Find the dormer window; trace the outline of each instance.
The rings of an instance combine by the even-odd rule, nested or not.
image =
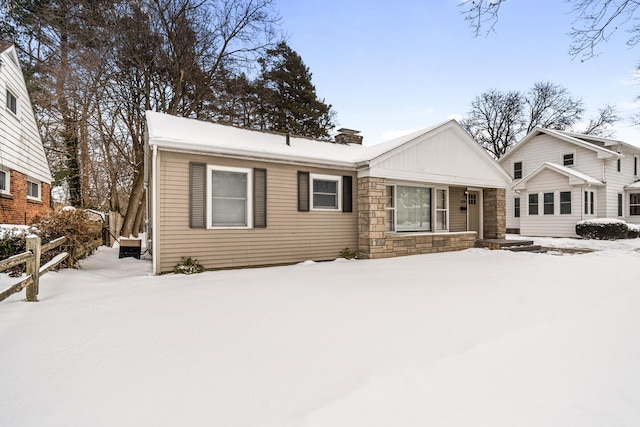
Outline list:
[[[12,112],[13,114],[17,115],[17,99],[15,95],[9,90],[7,88],[6,93],[6,108]]]
[[[564,154],[563,157],[563,166],[574,166],[574,154],[572,153],[568,153],[570,154]]]
[[[522,165],[523,167],[522,161],[518,161],[520,162],[514,162],[513,165],[513,175],[514,179],[521,179],[522,177]]]

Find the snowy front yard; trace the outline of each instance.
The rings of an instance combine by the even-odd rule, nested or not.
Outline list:
[[[341,261],[272,268],[213,272],[190,276],[150,276],[150,262],[117,258],[117,249],[102,248],[82,264],[84,269],[47,274],[41,281],[40,303],[23,303],[24,292],[0,303],[0,426],[605,426],[640,426],[640,251],[640,239],[617,242],[578,242],[584,246],[599,247],[602,251],[579,255],[528,254],[474,249],[462,252],[373,261]],[[568,245],[566,239],[545,239],[542,244]]]

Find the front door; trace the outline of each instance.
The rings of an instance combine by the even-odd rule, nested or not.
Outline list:
[[[480,239],[483,237],[481,228],[480,211],[481,211],[480,206],[481,200],[479,191],[468,191],[467,198],[468,231],[477,231],[477,238]]]

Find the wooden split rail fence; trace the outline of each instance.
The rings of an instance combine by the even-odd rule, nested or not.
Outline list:
[[[26,273],[27,277],[23,280],[13,285],[8,289],[0,293],[0,302],[13,294],[19,292],[26,287],[26,301],[37,301],[39,289],[39,278],[51,270],[55,268],[66,259],[69,267],[72,267],[72,258],[68,252],[63,252],[57,255],[51,260],[44,265],[40,266],[40,261],[41,255],[67,242],[67,237],[63,236],[48,243],[42,246],[40,236],[26,236],[26,251],[8,258],[0,262],[0,272],[20,264],[26,263]]]

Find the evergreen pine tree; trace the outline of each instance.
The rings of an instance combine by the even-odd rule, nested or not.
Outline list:
[[[312,75],[303,62],[301,57],[284,42],[280,42],[275,49],[269,49],[266,56],[260,59],[261,69],[261,75],[256,89],[262,102],[260,114],[263,118],[265,129],[318,138],[328,138],[330,130],[335,127],[334,119],[335,114],[330,105],[326,104],[324,100],[318,98],[315,87],[311,81]]]

